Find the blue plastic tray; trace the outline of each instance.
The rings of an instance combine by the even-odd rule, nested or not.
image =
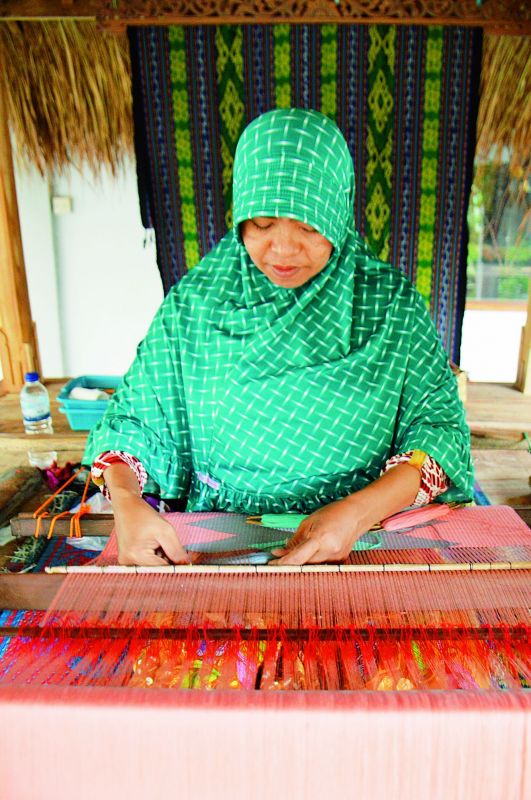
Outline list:
[[[90,430],[103,415],[108,405],[108,401],[102,400],[91,401],[71,399],[67,396],[74,387],[95,388],[103,390],[110,389],[116,389],[121,381],[121,376],[114,376],[84,375],[71,380],[66,384],[58,395],[59,411],[66,414],[70,427],[74,430]]]

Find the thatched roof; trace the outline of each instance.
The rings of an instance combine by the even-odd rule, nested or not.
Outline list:
[[[96,173],[102,163],[116,172],[124,156],[133,150],[133,132],[131,106],[130,69],[127,42],[123,35],[112,35],[97,29],[95,21],[62,21],[50,22],[0,22],[0,75],[4,63],[11,125],[22,159],[36,166],[41,173],[85,161]],[[478,123],[478,154],[483,158],[494,149],[499,155],[505,146],[512,148],[512,168],[527,175],[530,167],[531,95],[531,38],[488,35],[484,37],[482,81]]]
[[[511,153],[511,170],[516,177],[528,175],[531,164],[531,37],[526,37],[485,35],[484,39],[479,112],[478,117],[478,136],[477,153],[481,160],[493,155],[501,160],[503,147],[508,147]]]
[[[49,22],[0,22],[0,77],[3,70],[7,86],[9,121],[18,146],[18,153],[23,163],[35,165],[42,174],[54,169],[59,171],[71,164],[87,164],[96,174],[102,164],[116,172],[126,155],[133,152],[132,107],[129,58],[127,40],[123,35],[112,35],[97,29],[95,21],[63,21]]]

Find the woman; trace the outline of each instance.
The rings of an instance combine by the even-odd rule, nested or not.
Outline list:
[[[147,479],[164,498],[187,498],[187,511],[225,510],[252,514],[295,511],[309,514],[285,549],[277,552],[279,563],[313,563],[346,558],[355,540],[376,522],[412,504],[427,502],[444,492],[444,499],[469,499],[472,483],[468,430],[452,373],[422,299],[399,270],[376,259],[353,228],[354,168],[345,140],[334,123],[319,112],[291,109],[267,112],[247,126],[237,147],[234,168],[234,228],[167,296],[103,420],[91,433],[86,455],[97,481],[104,482],[112,497],[121,563],[153,565],[188,560],[172,528],[140,498]]]

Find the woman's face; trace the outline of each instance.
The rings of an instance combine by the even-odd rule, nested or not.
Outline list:
[[[321,271],[329,260],[333,247],[331,243],[313,228],[306,224],[289,218],[255,217],[241,223],[240,230],[243,242],[254,264],[276,285],[285,288],[296,288],[301,286]]]

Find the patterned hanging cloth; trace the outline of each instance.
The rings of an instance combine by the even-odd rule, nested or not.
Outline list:
[[[469,28],[431,26],[274,24],[130,28],[137,165],[144,224],[155,228],[158,262],[165,293],[209,252],[232,226],[232,174],[236,144],[246,125],[268,109],[295,107],[319,110],[336,122],[345,137],[354,163],[357,184],[354,211],[357,230],[379,258],[404,271],[424,299],[450,358],[458,364],[466,285],[467,228],[466,218],[475,146],[475,126],[481,58],[481,31]]]
[[[84,461],[91,463],[102,451],[118,449],[138,457],[165,498],[188,497],[188,511],[222,510],[265,514],[293,510],[306,513],[373,482],[390,456],[419,448],[439,462],[453,484],[441,499],[469,499],[472,487],[468,431],[447,358],[423,302],[403,273],[373,256],[353,227],[354,169],[347,145],[336,124],[319,112],[290,109],[268,112],[249,124],[239,141],[234,164],[234,228],[170,291],[102,421],[91,433]],[[289,290],[275,285],[252,263],[238,233],[241,221],[255,217],[289,217],[314,228],[334,246],[326,267],[301,287]]]

